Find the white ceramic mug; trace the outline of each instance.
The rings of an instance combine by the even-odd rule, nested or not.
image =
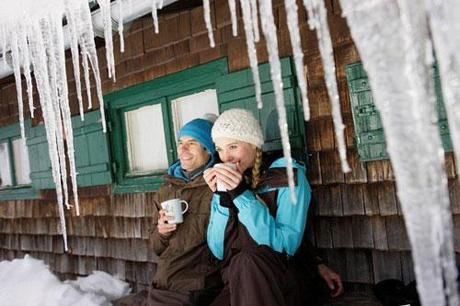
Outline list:
[[[175,224],[182,223],[183,221],[183,215],[188,209],[188,204],[185,200],[177,199],[170,199],[172,200],[168,200],[161,203],[161,207],[166,211],[166,215],[171,218],[168,221],[169,224]],[[183,211],[182,207],[182,204],[185,204],[185,208]]]
[[[234,170],[238,169],[237,168],[235,163],[219,163],[214,165],[215,168],[222,168],[223,164],[224,165],[231,167]],[[220,180],[217,180],[216,185],[217,192],[218,191],[224,192],[228,190],[222,185],[222,184]]]

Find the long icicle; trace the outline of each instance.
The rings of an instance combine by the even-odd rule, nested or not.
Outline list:
[[[79,33],[77,22],[78,14],[79,11],[78,6],[75,1],[64,1],[65,5],[66,15],[68,23],[69,28],[71,56],[72,57],[73,71],[76,87],[77,101],[78,99],[80,117],[81,121],[84,121],[84,112],[82,95],[80,70],[78,41]]]
[[[307,86],[305,76],[303,60],[303,55],[300,36],[298,20],[298,10],[296,0],[285,0],[285,4],[288,29],[289,29],[290,39],[291,45],[293,52],[298,83],[300,90],[301,94],[301,98],[303,105],[305,117],[309,114],[309,104],[307,92]]]
[[[215,44],[213,30],[211,19],[210,4],[209,0],[203,0],[204,13],[204,17],[207,29],[210,42],[210,45],[213,49],[215,46]]]
[[[455,152],[457,173],[460,173],[460,88],[459,84],[460,76],[460,41],[459,37],[460,21],[460,6],[458,0],[447,0],[441,1],[425,0],[426,4],[433,41],[437,56],[443,95],[452,143]]]
[[[66,140],[68,161],[69,161],[69,167],[74,199],[76,214],[78,217],[80,214],[79,197],[78,197],[76,176],[77,176],[75,160],[74,140],[68,96],[68,86],[66,80],[66,66],[65,53],[62,47],[64,44],[64,37],[60,19],[53,19],[53,35],[55,47],[56,69],[57,74],[59,99],[59,107],[62,118],[64,134]]]
[[[22,82],[20,70],[20,57],[18,44],[19,44],[17,35],[16,30],[12,32],[11,46],[12,50],[11,54],[14,74],[17,93],[17,99],[19,115],[21,135],[22,139],[26,139],[25,135],[24,122],[23,101],[22,96]],[[21,28],[18,32],[21,33]]]
[[[351,171],[346,156],[346,148],[344,132],[345,127],[342,120],[338,89],[336,77],[336,71],[331,38],[327,21],[327,13],[324,1],[320,0],[304,0],[304,5],[308,12],[309,16],[309,25],[311,29],[316,29],[316,33],[318,40],[321,56],[325,74],[325,78],[327,90],[331,105],[336,138],[338,143],[338,149],[341,162],[342,171],[346,173]],[[305,119],[309,120],[309,111],[305,111]]]
[[[19,43],[21,51],[21,61],[23,69],[23,73],[26,79],[26,82],[28,98],[29,111],[32,119],[34,117],[33,94],[32,78],[30,68],[31,63],[30,62],[30,55],[29,46],[27,42],[27,37],[26,30],[21,32],[19,39]]]
[[[46,52],[44,46],[41,30],[37,20],[32,29],[29,37],[29,41],[31,45],[32,59],[38,91],[40,99],[39,99],[43,115],[48,143],[50,159],[52,164],[52,174],[56,189],[61,228],[64,242],[64,248],[66,252],[68,250],[67,237],[67,232],[65,220],[65,216],[62,197],[61,177],[59,163],[59,157],[57,152],[56,135],[56,128],[53,109],[52,110],[50,91]]]
[[[232,34],[235,38],[237,35],[237,21],[236,4],[236,0],[228,0],[228,3],[231,17],[232,25]]]
[[[269,57],[271,77],[275,94],[276,106],[278,113],[278,120],[282,142],[283,149],[283,153],[287,163],[286,167],[288,176],[288,181],[291,192],[291,198],[294,203],[297,201],[294,188],[294,176],[292,159],[291,154],[291,149],[289,141],[287,118],[283,92],[283,86],[281,74],[281,68],[278,51],[277,31],[274,20],[271,0],[259,0],[262,29],[266,40]]]
[[[260,110],[262,108],[263,104],[261,96],[261,87],[258,67],[258,63],[256,49],[254,41],[254,31],[252,27],[253,25],[250,5],[249,0],[240,0],[244,23],[244,28],[246,36],[246,40],[248,56],[250,63],[255,89],[256,98],[257,106]]]
[[[158,11],[157,13],[158,7],[158,0],[152,0],[152,16],[154,23],[154,31],[157,35],[159,32],[158,15]]]

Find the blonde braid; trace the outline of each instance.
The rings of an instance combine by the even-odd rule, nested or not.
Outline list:
[[[254,166],[253,165],[252,172],[251,187],[252,189],[256,189],[260,181],[260,176],[262,161],[262,150],[258,148],[256,150],[256,154]]]

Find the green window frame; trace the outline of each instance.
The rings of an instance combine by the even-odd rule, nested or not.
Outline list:
[[[39,198],[39,192],[32,187],[32,183],[22,185],[18,184],[15,170],[16,168],[15,162],[13,154],[13,141],[21,137],[20,132],[20,124],[16,123],[8,126],[0,127],[0,144],[5,144],[8,150],[9,158],[9,168],[8,170],[11,176],[12,186],[0,187],[0,200],[34,199]],[[26,135],[26,139],[29,134],[31,126],[31,120],[24,120],[24,126]],[[26,141],[27,148],[29,155],[29,176],[31,173],[31,163],[29,147]]]
[[[379,113],[374,103],[369,80],[366,72],[361,62],[346,65],[346,71],[347,81],[355,131],[357,149],[360,160],[365,161],[381,160],[389,158],[386,148],[386,143],[385,136]],[[434,71],[434,84],[437,101],[438,122],[439,130],[445,151],[450,153],[453,149],[450,137],[448,125],[441,88],[440,77],[436,63],[433,67]]]
[[[191,68],[108,94],[104,98],[107,110],[112,158],[112,170],[114,174],[113,193],[128,193],[154,191],[162,184],[165,171],[160,171],[134,176],[129,174],[129,166],[126,130],[124,116],[126,112],[138,109],[145,106],[160,104],[162,112],[168,163],[172,164],[177,158],[171,107],[171,101],[180,97],[189,95],[209,89],[216,89],[216,80],[221,76],[227,74],[228,70],[226,57],[218,60]]]

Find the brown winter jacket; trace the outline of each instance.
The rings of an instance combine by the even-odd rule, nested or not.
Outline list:
[[[181,179],[166,175],[165,182],[156,193],[154,197],[154,212],[150,243],[154,251],[159,257],[157,264],[157,269],[152,284],[155,288],[187,293],[191,291],[203,289],[205,284],[205,278],[215,270],[210,263],[210,257],[206,242],[206,234],[210,211],[210,205],[212,193],[201,175],[188,183]],[[166,238],[158,234],[157,225],[160,207],[160,202],[176,198],[187,201],[189,205],[188,211],[184,215],[184,222],[178,225],[176,231],[170,236]]]

